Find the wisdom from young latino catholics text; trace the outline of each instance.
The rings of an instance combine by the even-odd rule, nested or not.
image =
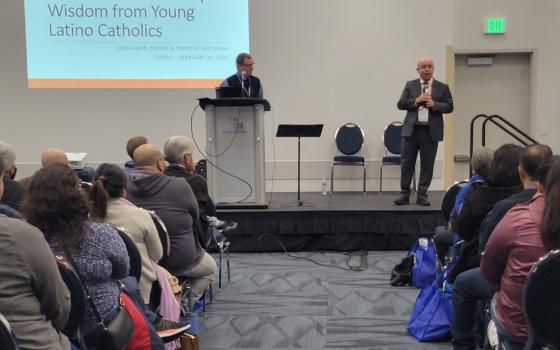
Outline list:
[[[196,20],[195,9],[191,8],[171,8],[153,4],[146,7],[123,7],[118,4],[114,4],[108,7],[89,7],[82,4],[78,6],[70,6],[66,4],[49,4],[48,9],[50,17],[59,21],[62,19],[68,19],[69,23],[49,23],[49,35],[53,37],[158,37],[164,36],[164,29],[160,26],[140,21],[130,25],[130,21],[139,20],[143,19],[147,21],[160,20],[179,20],[188,22],[192,22]],[[71,23],[72,19],[82,20],[85,19],[107,19],[107,22],[97,23],[95,25]],[[119,19],[124,22],[119,23]]]

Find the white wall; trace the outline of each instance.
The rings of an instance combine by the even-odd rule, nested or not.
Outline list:
[[[556,0],[528,1],[520,0],[503,0],[487,1],[483,0],[465,1],[455,0],[453,31],[453,46],[456,51],[463,52],[534,52],[532,65],[531,98],[532,102],[530,119],[531,123],[529,133],[539,141],[550,145],[557,154],[560,150],[560,72],[558,59],[560,55],[560,41],[557,28],[560,18],[560,2]],[[482,33],[483,19],[488,16],[502,16],[506,18],[506,34],[497,36],[486,36]]]
[[[305,141],[302,154],[304,179],[320,179],[328,176],[329,163],[335,151],[333,136],[337,126],[348,121],[357,122],[365,129],[367,139],[366,158],[372,161],[368,170],[371,178],[378,177],[378,161],[382,155],[380,136],[385,125],[394,120],[401,120],[403,115],[395,106],[405,81],[416,77],[415,64],[418,57],[428,55],[434,57],[438,78],[443,79],[445,47],[451,44],[452,3],[445,0],[432,0],[419,2],[355,0],[350,2],[330,0],[252,0],[250,4],[251,49],[257,63],[255,72],[264,82],[265,94],[274,107],[274,113],[268,116],[266,153],[268,177],[272,175],[272,161],[277,160],[275,179],[291,179],[274,186],[277,191],[294,191],[296,145],[293,140],[274,140],[273,131],[278,123],[325,123],[323,138]],[[38,162],[41,151],[52,145],[71,151],[87,151],[90,163],[107,162],[123,162],[126,158],[124,144],[129,136],[140,134],[148,136],[152,142],[161,145],[168,136],[179,133],[190,135],[189,114],[196,105],[195,98],[212,95],[212,90],[30,90],[26,86],[23,2],[11,1],[4,4],[0,19],[0,41],[2,48],[0,98],[0,115],[7,120],[0,132],[0,139],[12,144],[17,152],[22,175],[31,171]],[[195,136],[204,145],[203,113],[196,113]],[[398,169],[386,172],[386,176],[396,178],[393,182],[385,182],[388,187],[397,188]],[[303,189],[317,190],[321,187],[317,180],[305,183]],[[339,174],[359,178],[359,172],[347,171]],[[358,179],[356,183],[346,183],[350,188],[361,189]],[[377,180],[370,180],[370,187],[377,186]],[[441,177],[441,170],[437,170],[436,178]]]
[[[303,190],[319,191],[321,177],[328,177],[328,166],[334,152],[333,133],[342,122],[358,122],[367,132],[366,156],[369,160],[369,188],[377,188],[378,162],[382,155],[380,136],[385,125],[394,120],[402,120],[403,112],[396,110],[396,103],[406,80],[416,78],[415,64],[418,57],[428,55],[434,58],[437,78],[444,80],[445,48],[452,45],[456,50],[511,50],[534,49],[534,127],[537,132],[546,131],[547,136],[538,138],[560,150],[559,61],[560,47],[555,26],[560,18],[560,3],[555,0],[528,1],[522,0],[469,1],[427,0],[420,1],[402,0],[383,1],[371,0],[251,0],[251,48],[256,61],[255,74],[263,80],[266,95],[275,109],[267,118],[267,170],[270,178],[273,158],[277,159],[275,191],[294,191],[296,143],[289,139],[274,140],[272,131],[278,123],[325,123],[324,137],[303,141]],[[14,145],[24,172],[27,164],[37,163],[41,151],[52,145],[71,151],[86,151],[90,162],[123,162],[126,158],[124,144],[129,136],[142,133],[160,146],[169,135],[180,133],[190,134],[189,116],[196,104],[195,98],[212,95],[212,90],[31,90],[26,87],[23,1],[5,1],[0,15],[0,115],[3,120],[0,138]],[[489,15],[504,15],[508,20],[506,36],[489,38],[482,35],[482,19]],[[203,144],[204,134],[203,114],[197,111],[195,125],[196,138]],[[345,171],[357,180],[341,183],[336,187],[360,190],[359,172]],[[433,189],[442,188],[441,160],[444,154],[439,152]],[[384,173],[395,180],[383,182],[388,188],[397,189],[398,168]],[[273,154],[272,140],[277,143]]]

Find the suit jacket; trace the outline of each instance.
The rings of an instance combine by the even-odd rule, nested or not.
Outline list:
[[[434,79],[432,85],[431,95],[435,105],[429,111],[429,117],[428,122],[430,133],[432,140],[437,142],[443,140],[443,131],[444,127],[443,120],[443,114],[451,113],[453,110],[453,100],[448,85]],[[397,104],[398,109],[407,111],[404,121],[402,132],[402,137],[408,137],[412,136],[414,130],[414,126],[418,119],[418,108],[415,104],[415,100],[421,93],[421,88],[420,79],[416,79],[407,82]]]

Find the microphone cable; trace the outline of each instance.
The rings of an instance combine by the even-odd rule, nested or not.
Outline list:
[[[345,262],[347,267],[324,263],[319,262],[311,258],[299,256],[294,255],[288,252],[286,248],[280,239],[276,236],[272,234],[262,234],[257,237],[257,241],[258,241],[265,237],[271,237],[276,240],[283,250],[285,255],[294,259],[302,260],[311,262],[316,265],[320,266],[340,269],[346,271],[350,271],[359,272],[367,270],[367,266],[365,266],[365,257],[367,257],[368,253],[367,251],[349,252],[343,252],[345,253],[337,252],[311,251],[311,252],[322,253],[329,253],[342,254],[348,256]],[[360,266],[350,265],[349,263],[353,256],[360,256]]]
[[[249,182],[221,168],[214,163],[208,159],[208,155],[216,158],[221,156],[230,149],[237,134],[237,129],[238,129],[241,110],[239,109],[239,115],[237,119],[236,130],[231,142],[225,150],[218,155],[213,155],[203,152],[199,146],[194,136],[194,131],[193,126],[194,116],[197,109],[200,108],[200,101],[195,107],[192,112],[190,117],[191,135],[193,142],[195,146],[206,162],[218,170],[227,175],[231,177],[236,179],[245,184],[249,187],[249,194],[244,197],[238,201],[233,202],[225,203],[224,204],[242,203],[251,197],[253,192],[253,188]]]

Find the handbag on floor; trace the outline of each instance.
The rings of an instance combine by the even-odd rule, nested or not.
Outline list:
[[[411,272],[411,279],[412,285],[418,288],[422,288],[432,283],[436,277],[436,251],[434,245],[433,240],[428,238],[419,238],[413,245],[408,254],[414,256],[414,263]]]
[[[414,255],[407,255],[395,266],[391,272],[391,276],[390,283],[393,286],[410,286],[411,284],[412,267],[414,263]]]
[[[425,286],[420,292],[415,302],[411,316],[407,325],[407,330],[410,335],[420,341],[431,341],[448,339],[451,335],[452,307],[452,296],[439,288],[446,279],[449,272],[457,262],[456,258],[451,263],[446,266],[433,282]]]
[[[188,333],[184,333],[180,338],[181,350],[199,350],[199,338],[196,336]]]

